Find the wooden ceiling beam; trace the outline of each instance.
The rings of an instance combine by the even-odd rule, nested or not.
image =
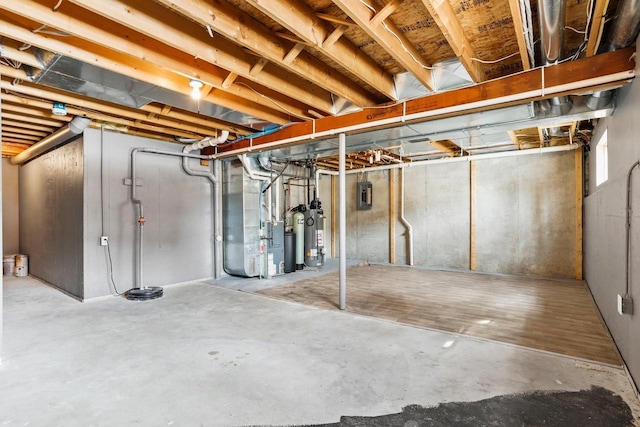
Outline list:
[[[21,134],[33,136],[38,136],[41,138],[46,136],[50,134],[50,132],[46,132],[38,131],[30,129],[8,125],[3,121],[2,126],[2,132],[7,134],[12,133],[17,134]]]
[[[203,126],[161,117],[156,117],[151,119],[142,111],[102,101],[98,101],[90,98],[64,91],[47,88],[38,87],[31,84],[25,83],[18,85],[14,85],[10,82],[3,80],[0,83],[1,89],[18,93],[39,99],[45,99],[50,101],[49,106],[50,109],[53,102],[61,102],[66,103],[68,113],[70,107],[76,107],[89,117],[91,112],[99,112],[103,115],[107,116],[126,117],[127,119],[145,121],[157,126],[163,126],[180,131],[191,132],[197,137],[198,135],[213,136],[217,135],[218,129]],[[16,78],[6,66],[0,66],[0,75]],[[31,101],[27,99],[24,101]]]
[[[368,106],[377,104],[379,100],[372,96],[364,89],[308,53],[303,51],[304,47],[297,43],[292,47],[285,44],[266,26],[249,15],[223,2],[214,2],[202,0],[155,0],[160,4],[198,23],[204,27],[209,28],[241,45],[266,58],[270,61],[328,91],[346,99],[358,106]],[[142,10],[147,15],[155,16],[159,9],[149,7],[149,10]],[[291,49],[295,49],[297,53],[292,60],[288,53]],[[270,1],[270,9],[282,2]],[[91,0],[72,0],[86,3]]]
[[[43,65],[35,56],[30,50],[20,50],[19,47],[20,43],[9,39],[3,39],[0,48],[1,56],[38,69],[42,69]]]
[[[15,140],[34,141],[38,141],[42,139],[42,137],[38,136],[24,135],[26,134],[11,132],[6,131],[2,131],[3,138],[12,138]]]
[[[335,29],[321,18],[304,2],[297,0],[270,1],[266,0],[247,0],[247,2],[272,19],[290,31],[303,41],[318,48],[326,55],[352,73],[356,75],[389,100],[397,99],[395,91],[393,76],[388,73],[349,40],[341,37],[348,25],[338,23]]]
[[[71,118],[64,116],[57,116],[51,113],[51,108],[48,111],[24,107],[23,106],[10,104],[7,100],[6,96],[3,93],[2,98],[2,118],[20,121],[27,121],[34,124],[52,127],[56,128],[71,120]]]
[[[629,83],[635,76],[635,62],[631,59],[635,53],[635,46],[574,61],[563,62],[543,69],[535,68],[505,77],[450,91],[434,93],[418,98],[376,109],[374,116],[372,108],[339,116],[334,116],[292,125],[268,135],[253,138],[250,144],[245,140],[217,147],[218,159],[249,151],[253,152],[332,138],[342,132],[354,134],[406,124],[428,122],[435,119],[460,116],[478,111],[488,111],[512,105],[521,105],[533,101],[571,94],[577,95],[619,87]]]
[[[111,115],[79,108],[67,104],[67,108],[68,115],[63,117],[66,121],[70,121],[75,115],[84,116],[92,119],[96,123],[112,123],[116,125],[121,126],[151,131],[158,135],[163,133],[177,137],[188,138],[199,138],[205,135],[193,133],[192,131],[176,129],[171,127],[154,125],[154,124],[145,123],[140,120],[131,119],[118,115]],[[3,94],[3,109],[10,105],[5,102],[5,97],[12,102],[21,103],[28,106],[31,112],[35,111],[50,110],[52,102],[33,99],[22,98],[17,95],[7,94]],[[213,131],[209,136],[218,136]],[[56,127],[61,127],[65,123],[61,123]],[[3,112],[3,118],[7,114]]]
[[[528,51],[524,32],[524,28],[519,0],[509,0],[509,4],[513,21],[514,29],[520,55],[524,71],[530,69],[532,65]],[[529,30],[533,32],[533,29]]]
[[[403,67],[408,71],[413,74],[418,81],[430,90],[434,90],[433,77],[428,65],[424,63],[422,56],[416,48],[395,25],[387,20],[381,22],[375,25],[370,24],[371,20],[377,12],[372,6],[367,7],[361,0],[332,0],[341,9],[373,39],[394,58]]]
[[[52,15],[61,15],[62,10],[72,10],[75,16],[77,12],[70,7],[70,2],[93,13],[94,17],[85,14],[79,22],[89,30],[82,33],[89,40],[96,37],[95,33],[103,31],[101,38],[105,40],[132,37],[139,39],[142,33],[146,39],[151,38],[165,45],[191,55],[191,62],[196,58],[237,74],[266,87],[277,88],[280,93],[322,110],[328,113],[332,113],[333,105],[330,92],[309,82],[309,81],[275,66],[267,66],[258,74],[252,75],[250,71],[255,61],[255,56],[248,52],[239,49],[237,45],[223,37],[211,39],[206,30],[196,26],[186,19],[152,2],[141,2],[117,0],[106,2],[96,2],[92,0],[67,0],[56,13],[48,14],[44,22],[50,22]],[[114,31],[109,32],[103,29],[105,19],[122,27],[121,33]],[[24,14],[24,4],[28,1],[22,1],[14,13]],[[75,27],[71,31],[78,31]]]
[[[138,46],[131,40],[119,41],[115,35],[106,39],[97,39],[104,34],[95,33],[96,44],[80,38],[70,37],[61,40],[29,31],[27,22],[14,22],[5,19],[0,26],[0,34],[51,51],[121,74],[125,74],[136,79],[179,92],[186,93],[190,90],[188,76],[197,70],[199,79],[222,89],[228,72],[201,63],[196,67],[188,61],[194,62],[192,58],[182,54],[168,54],[165,49],[155,50],[152,43],[150,47]],[[238,111],[278,124],[284,124],[292,121],[290,113],[274,108],[275,104],[267,98],[275,97],[275,101],[287,110],[302,114],[307,107],[298,102],[289,102],[287,98],[265,88],[258,87],[254,90],[242,85],[238,84],[216,93],[215,97],[207,97],[206,100],[230,109]],[[130,52],[140,52],[141,58],[103,46],[110,44]],[[233,127],[230,123],[219,121],[222,129]],[[237,126],[236,133],[252,133]],[[81,33],[84,28],[77,28],[77,34]]]
[[[609,5],[609,0],[595,0],[595,5],[592,18],[591,28],[589,29],[589,37],[586,52],[587,57],[595,55],[599,47],[605,22],[606,13]]]
[[[3,112],[2,119],[2,126],[11,126],[16,127],[49,133],[53,132],[57,127],[43,126],[23,121],[12,120],[7,118]]]
[[[482,64],[475,59],[478,57],[472,45],[466,36],[463,28],[449,0],[421,0],[435,21],[452,49],[474,82],[481,82],[487,79]]]

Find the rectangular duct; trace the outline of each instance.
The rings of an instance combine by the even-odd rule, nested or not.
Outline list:
[[[223,215],[224,269],[227,274],[249,277],[259,276],[261,267],[260,256],[260,226],[261,198],[260,181],[249,178],[245,173],[242,165],[238,160],[223,162]]]

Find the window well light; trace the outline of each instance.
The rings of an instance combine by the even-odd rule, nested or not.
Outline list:
[[[192,98],[196,100],[200,99],[201,97],[200,89],[203,87],[203,83],[199,80],[195,79],[191,79],[189,83],[189,84],[192,88],[191,95]]]

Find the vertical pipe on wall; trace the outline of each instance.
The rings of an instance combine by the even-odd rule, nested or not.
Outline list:
[[[475,271],[477,266],[476,227],[476,200],[475,196],[476,190],[476,162],[470,160],[469,165],[469,169],[470,209],[470,249],[469,266],[470,270]]]
[[[213,162],[214,175],[219,178],[214,183],[214,194],[213,196],[215,201],[214,216],[214,278],[219,279],[222,275],[223,264],[222,233],[222,194],[220,182],[222,170],[220,160],[216,159]]]
[[[396,216],[396,194],[395,196],[396,188],[396,174],[394,168],[389,171],[389,263],[395,264],[396,260],[395,236]]]
[[[401,183],[400,206],[400,219],[402,223],[406,229],[408,244],[408,265],[414,265],[413,248],[413,229],[411,225],[407,220],[405,216],[405,202],[404,204],[405,196],[405,168],[401,168]]]
[[[339,306],[340,310],[346,310],[346,172],[346,135],[342,132],[339,136]]]
[[[631,247],[630,231],[631,227],[631,221],[632,203],[631,196],[632,176],[634,171],[640,164],[640,160],[634,163],[629,170],[627,177],[627,186],[626,190],[627,194],[626,203],[626,262],[626,276],[625,295],[629,295],[630,289],[630,269]]]

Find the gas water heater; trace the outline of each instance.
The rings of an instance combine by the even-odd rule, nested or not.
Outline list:
[[[310,208],[304,214],[304,264],[308,267],[322,267],[324,259],[324,216],[320,201],[315,198],[310,204]]]

